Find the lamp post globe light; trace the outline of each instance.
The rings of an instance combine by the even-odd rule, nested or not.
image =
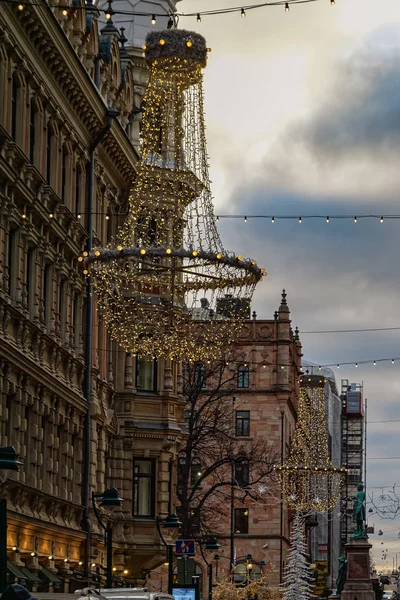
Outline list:
[[[209,551],[217,551],[221,548],[215,537],[210,537],[204,542],[199,542],[200,550],[202,557],[204,561],[207,566],[208,574],[208,600],[212,600],[212,579],[213,575],[212,570],[212,562],[207,560],[204,550]]]
[[[6,498],[1,498],[0,501],[0,594],[4,591],[7,586],[7,502]],[[23,464],[17,460],[17,454],[14,447],[10,446],[5,447],[0,447],[0,482],[4,484],[10,471],[19,471],[19,466]]]
[[[173,550],[174,546],[172,544],[168,544],[163,535],[161,528],[161,524],[166,529],[178,529],[182,524],[175,513],[170,514],[164,519],[161,517],[157,517],[156,522],[158,532],[161,540],[164,545],[167,549],[168,563],[168,594],[172,594],[173,572]]]
[[[99,502],[100,506],[107,508],[110,507],[117,507],[121,506],[123,500],[119,497],[117,488],[111,488],[104,491],[103,494],[92,492],[92,499],[93,509],[97,519],[104,532],[104,538],[107,554],[106,588],[112,588],[113,582],[113,570],[112,566],[113,560],[113,549],[112,544],[113,534],[113,530],[112,526],[106,526],[102,520],[96,505],[96,498]]]

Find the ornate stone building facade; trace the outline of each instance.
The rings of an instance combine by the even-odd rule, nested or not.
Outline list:
[[[138,158],[140,105],[147,75],[140,48],[124,49],[124,36],[92,6],[76,0],[68,10],[35,3],[3,3],[0,15],[0,446],[14,445],[24,466],[10,478],[2,491],[8,500],[9,581],[17,580],[34,589],[67,591],[82,586],[82,579],[104,581],[106,559],[102,536],[91,507],[91,494],[116,486],[124,502],[114,521],[114,564],[117,583],[142,581],[148,570],[163,561],[164,553],[156,529],[156,515],[165,516],[174,502],[176,474],[172,462],[182,440],[183,407],[179,397],[179,365],[141,359],[123,353],[109,337],[76,257],[95,243],[106,243],[122,221]]]
[[[252,321],[248,321],[235,345],[236,355],[242,358],[238,366],[236,388],[234,392],[236,409],[235,414],[235,433],[239,443],[246,437],[265,440],[276,453],[277,464],[283,463],[289,451],[290,441],[294,434],[299,396],[299,377],[301,373],[302,349],[297,330],[292,332],[290,311],[283,291],[281,303],[272,320],[258,320],[254,312]],[[268,574],[269,584],[277,586],[282,582],[290,540],[291,521],[292,515],[281,496],[278,483],[274,476],[269,483],[271,489],[265,490],[266,502],[240,503],[240,497],[235,497],[233,509],[234,522],[233,533],[234,555],[236,559],[235,579],[242,582],[246,576],[247,555],[252,554],[252,576],[257,578],[261,573]],[[221,536],[219,543],[226,549],[231,533],[226,530],[226,536]],[[229,568],[229,562],[221,557],[218,570]],[[236,481],[234,485],[242,484]]]
[[[232,353],[235,363],[234,379],[229,378],[229,395],[222,400],[227,409],[231,398],[233,403],[233,433],[237,449],[250,442],[259,442],[266,452],[266,463],[273,455],[277,465],[283,463],[288,454],[290,442],[294,435],[300,389],[299,384],[302,361],[302,348],[297,329],[293,333],[289,308],[283,291],[280,305],[272,320],[257,319],[255,312],[252,319],[245,321]],[[223,478],[234,486],[232,495],[228,484],[225,502],[218,501],[218,542],[221,547],[217,554],[220,558],[215,560],[215,551],[208,553],[207,560],[212,563],[213,583],[230,576],[230,559],[234,562],[234,580],[243,583],[248,576],[247,563],[252,562],[251,577],[259,577],[263,572],[271,585],[277,587],[282,581],[290,539],[292,512],[287,507],[281,495],[278,483],[274,476],[268,477],[262,485],[249,488],[250,495],[245,494],[246,487],[252,479],[250,464],[244,470],[239,460],[239,469],[228,468]],[[187,562],[185,573],[195,573],[200,577],[202,597],[207,597],[209,575],[197,545],[196,556],[190,570]],[[147,583],[150,589],[159,589],[166,581],[167,567],[161,566],[153,572]],[[207,464],[192,464],[191,486],[196,484],[197,479],[193,469],[207,472]],[[204,496],[209,484],[210,478],[201,482]],[[206,399],[211,398],[213,387],[203,392]],[[175,564],[175,572],[178,578],[183,570]],[[180,583],[190,583],[190,578]],[[248,554],[252,556],[251,562],[247,558]]]

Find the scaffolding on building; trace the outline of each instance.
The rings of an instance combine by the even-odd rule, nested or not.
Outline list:
[[[353,504],[357,491],[357,484],[363,483],[364,465],[364,440],[365,426],[362,383],[351,383],[344,378],[341,382],[341,399],[342,403],[341,422],[342,439],[341,444],[341,466],[348,469],[346,482],[342,489],[340,505],[341,509],[341,553],[344,554],[344,547],[355,530],[355,524],[353,520]]]

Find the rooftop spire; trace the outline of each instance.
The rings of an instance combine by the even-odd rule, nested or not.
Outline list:
[[[281,304],[279,308],[279,312],[289,312],[289,310],[286,299],[287,294],[286,293],[284,288],[282,291]]]

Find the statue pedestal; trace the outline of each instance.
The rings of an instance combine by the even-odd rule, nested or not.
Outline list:
[[[370,575],[369,551],[372,546],[369,542],[367,538],[363,539],[351,539],[346,545],[347,564],[346,581],[341,596],[341,600],[369,600],[375,600],[375,594],[373,590]]]

